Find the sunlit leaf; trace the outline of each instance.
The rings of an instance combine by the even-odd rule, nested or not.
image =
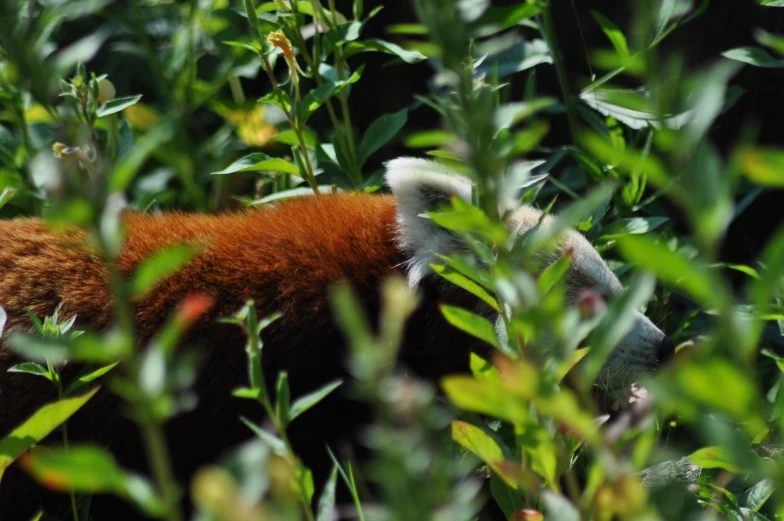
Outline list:
[[[186,245],[176,245],[157,252],[144,261],[135,272],[132,284],[132,293],[135,298],[140,298],[160,282],[177,271],[188,263],[196,253],[197,249],[192,246]]]
[[[140,101],[143,95],[139,95],[117,98],[116,98],[105,103],[97,109],[96,114],[99,117],[104,117],[121,111],[128,107],[133,105]]]
[[[10,464],[26,450],[40,441],[69,418],[99,391],[97,387],[81,396],[65,399],[45,405],[39,409],[24,422],[13,430],[4,438],[0,442],[0,480],[4,471]]]
[[[257,171],[265,171],[287,173],[295,175],[299,175],[299,171],[296,166],[282,158],[274,158],[262,153],[253,153],[236,161],[221,171],[213,172],[212,175],[222,175],[240,172]]]
[[[499,349],[500,348],[493,324],[487,319],[469,311],[449,305],[442,305],[440,309],[443,315],[450,324],[471,335],[490,344]]]

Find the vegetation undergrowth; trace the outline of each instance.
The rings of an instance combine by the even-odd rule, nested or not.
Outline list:
[[[416,25],[384,20],[394,42],[362,35],[369,22],[385,16],[380,7],[367,11],[359,0],[340,13],[334,0],[143,2],[0,0],[0,217],[43,216],[53,225],[86,227],[107,270],[116,316],[112,329],[72,332],[79,317],[30,317],[32,334],[2,334],[6,316],[0,307],[0,335],[5,346],[30,360],[12,368],[57,389],[57,397],[0,441],[0,473],[17,458],[31,477],[68,496],[68,511],[40,513],[38,518],[88,521],[91,494],[116,494],[150,517],[181,520],[180,495],[190,494],[199,519],[234,520],[269,519],[475,519],[487,501],[512,520],[709,519],[783,519],[780,390],[784,369],[784,229],[776,230],[755,261],[745,265],[722,263],[720,248],[730,224],[766,190],[784,187],[784,149],[756,145],[754,128],[740,129],[733,149],[719,151],[710,133],[743,93],[732,85],[741,67],[784,68],[784,36],[758,31],[755,46],[730,49],[701,68],[686,68],[680,57],[659,53],[661,44],[719,3],[666,0],[636,1],[632,25],[619,28],[611,13],[592,12],[609,45],[585,51],[594,75],[575,79],[562,58],[550,0],[527,0],[499,7],[483,1],[415,0]],[[351,346],[352,382],[335,382],[304,396],[290,397],[287,373],[280,373],[271,395],[263,379],[261,331],[276,317],[258,317],[252,301],[226,320],[247,335],[248,383],[234,391],[235,398],[255,400],[271,419],[267,426],[244,420],[254,441],[198,473],[191,483],[177,483],[162,427],[178,413],[194,408],[198,353],[175,351],[182,333],[215,303],[197,296],[183,302],[152,341],[138,347],[131,303],[192,258],[193,248],[169,247],[146,261],[128,282],[115,263],[123,244],[121,212],[184,209],[207,212],[342,191],[383,191],[379,156],[400,143],[410,151],[442,162],[476,182],[472,203],[459,200],[428,218],[466,239],[472,251],[440,259],[434,271],[499,311],[498,325],[463,308],[441,307],[450,324],[494,346],[501,357],[493,364],[474,355],[470,375],[449,376],[434,386],[397,372],[392,363],[417,297],[397,278],[385,283],[380,332],[375,332],[350,287],[335,288],[331,301]],[[341,386],[348,386],[377,411],[369,471],[337,458],[328,483],[315,483],[286,436],[286,426]],[[599,369],[632,324],[635,309],[642,310],[678,344],[675,360],[636,384],[637,394],[615,396],[623,411],[610,421],[596,403]],[[99,380],[128,404],[151,464],[149,477],[120,468],[107,447],[68,443],[68,419],[96,393]],[[528,260],[567,226],[586,234],[628,290],[605,304],[589,292],[576,307],[565,306],[565,276],[572,260],[568,253],[535,277]],[[352,103],[363,80],[367,53],[383,55],[390,61],[383,74],[424,62],[431,66],[429,89],[360,130],[352,117]],[[530,203],[555,216],[555,225],[516,236],[504,224],[514,210]],[[430,110],[439,115],[441,127],[410,132],[411,120]],[[151,96],[121,91],[133,73],[144,77]],[[546,139],[552,123],[560,118],[568,124],[562,143]],[[540,96],[542,69],[556,76],[559,90]],[[65,382],[61,372],[65,362],[84,364],[76,378]],[[352,505],[336,505],[336,489],[348,488]],[[729,284],[733,270],[746,277],[740,288]],[[778,0],[758,0],[772,11],[783,6]],[[365,481],[373,481],[377,493],[369,497]],[[536,351],[547,338],[548,353]]]

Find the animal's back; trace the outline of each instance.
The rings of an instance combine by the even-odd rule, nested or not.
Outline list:
[[[120,270],[127,279],[143,261],[159,250],[177,244],[192,244],[198,251],[187,265],[161,282],[134,304],[134,318],[141,344],[150,337],[183,299],[195,292],[212,298],[215,307],[192,326],[183,342],[197,345],[203,355],[197,387],[200,400],[198,410],[176,417],[168,426],[175,463],[183,475],[189,475],[197,465],[213,461],[219,451],[251,435],[238,421],[240,413],[260,420],[260,409],[231,397],[231,389],[247,384],[243,332],[235,326],[218,323],[217,318],[235,313],[249,299],[254,299],[260,317],[280,311],[284,316],[263,333],[265,344],[264,364],[269,384],[280,370],[289,370],[293,396],[311,390],[342,372],[343,340],[333,323],[328,303],[328,288],[341,279],[354,285],[372,310],[376,306],[378,281],[397,270],[403,258],[395,244],[395,197],[354,194],[311,197],[288,201],[257,210],[214,216],[173,213],[160,216],[127,213],[123,219],[127,237],[118,262]],[[76,328],[105,329],[112,321],[112,303],[105,266],[89,242],[89,234],[78,229],[52,230],[40,219],[0,221],[0,304],[8,313],[7,331],[31,329],[26,308],[42,318],[58,309],[61,318],[77,315]],[[122,464],[140,467],[137,429],[126,419],[120,402],[103,389],[69,424],[69,437],[111,444]],[[6,372],[19,358],[0,346],[0,437],[55,395],[44,382],[24,374]],[[0,504],[5,506],[11,497],[31,497],[14,490],[26,482],[18,473],[6,474],[0,492]],[[335,419],[335,409],[327,405],[324,411]],[[324,439],[336,434],[325,432]]]

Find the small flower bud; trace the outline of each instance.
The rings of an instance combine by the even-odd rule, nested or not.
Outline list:
[[[98,101],[101,103],[105,103],[114,99],[116,94],[116,90],[112,82],[107,79],[103,79],[99,82],[98,87],[99,91],[98,96]]]
[[[585,290],[580,295],[578,299],[578,311],[583,319],[594,317],[603,312],[606,307],[606,304],[603,298],[597,293],[591,290]]]

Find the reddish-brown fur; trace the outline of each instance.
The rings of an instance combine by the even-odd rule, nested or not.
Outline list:
[[[196,389],[200,398],[198,410],[178,416],[166,426],[176,470],[184,479],[200,464],[213,461],[220,452],[251,435],[238,420],[240,413],[260,422],[262,413],[254,403],[232,398],[231,389],[247,384],[244,338],[238,327],[219,323],[216,318],[234,313],[249,299],[254,299],[260,317],[280,311],[284,316],[264,332],[264,366],[268,386],[282,368],[289,371],[293,397],[343,374],[344,342],[332,320],[327,298],[329,286],[339,280],[349,281],[363,298],[371,318],[377,313],[378,285],[383,277],[400,271],[404,257],[395,244],[395,197],[352,194],[290,200],[258,210],[215,216],[176,214],[157,216],[129,213],[123,219],[128,234],[118,263],[123,274],[129,278],[142,261],[163,247],[181,243],[195,244],[202,249],[189,263],[134,304],[134,318],[141,343],[150,338],[175,307],[190,294],[199,293],[213,297],[216,306],[190,329],[183,342],[198,345],[204,356]],[[79,230],[51,231],[41,219],[0,221],[0,304],[8,313],[7,331],[31,329],[25,308],[42,318],[58,309],[62,319],[77,315],[77,328],[104,329],[112,321],[112,307],[105,267],[89,246],[87,233]],[[432,377],[465,367],[468,350],[476,346],[442,322],[435,303],[450,292],[439,288],[436,295],[425,292],[424,303],[411,321],[403,355],[415,369]],[[144,469],[136,427],[126,419],[122,403],[104,389],[68,423],[71,438],[108,444],[123,465]],[[45,382],[29,375],[5,372],[19,359],[0,347],[0,437],[55,395]],[[345,424],[356,424],[355,411],[333,397],[292,424],[292,438],[305,461],[314,466],[325,459],[324,442],[338,439]],[[41,494],[30,491],[29,479],[12,467],[0,485],[0,512],[26,514],[36,507]],[[93,508],[101,509],[99,497]]]

